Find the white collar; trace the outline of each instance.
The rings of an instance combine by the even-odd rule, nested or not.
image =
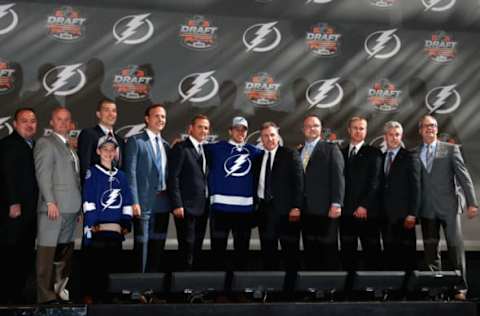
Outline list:
[[[56,132],[53,133],[60,138],[63,142],[67,144],[67,139],[65,138],[66,137]]]
[[[113,169],[111,173],[103,168],[103,167],[98,164],[95,164],[95,167],[103,173],[109,176],[113,176],[117,174],[118,170],[117,168],[113,167]]]
[[[156,137],[159,137],[161,140],[161,135],[160,133],[156,134],[152,131],[150,129],[146,128],[145,130],[147,134],[151,140],[155,140]]]

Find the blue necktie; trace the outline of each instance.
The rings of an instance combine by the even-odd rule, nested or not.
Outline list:
[[[163,177],[162,162],[162,158],[160,146],[160,140],[158,136],[156,136],[155,139],[156,154],[155,161],[157,165],[158,169],[158,186],[157,190],[160,191],[164,190],[163,189]]]

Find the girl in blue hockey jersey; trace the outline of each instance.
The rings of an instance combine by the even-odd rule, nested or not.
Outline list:
[[[84,216],[83,231],[83,246],[85,250],[88,278],[86,286],[87,293],[97,300],[104,300],[108,281],[108,274],[119,270],[123,237],[131,230],[132,212],[132,198],[126,176],[122,171],[112,166],[112,162],[115,157],[118,144],[115,139],[105,135],[98,140],[97,153],[100,157],[100,163],[90,167],[86,174],[83,189],[83,212]]]

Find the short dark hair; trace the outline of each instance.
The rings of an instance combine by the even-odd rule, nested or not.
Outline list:
[[[349,119],[347,127],[350,128],[351,124],[356,121],[365,121],[368,125],[368,121],[365,117],[359,116],[354,116]]]
[[[109,98],[103,98],[97,103],[96,112],[100,112],[102,108],[103,104],[107,103],[111,103],[115,104],[115,101]]]
[[[21,112],[31,112],[36,115],[36,113],[34,109],[29,107],[23,107],[19,108],[15,111],[14,116],[14,121],[17,121],[18,117],[19,116]]]
[[[207,120],[209,121],[208,117],[206,115],[202,114],[198,114],[196,115],[191,119],[191,123],[190,123],[192,126],[195,125],[196,121],[199,120]]]
[[[145,111],[144,115],[145,117],[149,116],[152,109],[159,107],[163,108],[165,111],[166,112],[165,106],[163,104],[159,103],[155,104],[153,104],[148,106]]]

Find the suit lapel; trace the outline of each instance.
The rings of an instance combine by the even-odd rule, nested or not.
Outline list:
[[[145,130],[144,133],[142,136],[142,138],[144,141],[147,152],[151,160],[159,172],[160,169],[160,166],[158,165],[156,160],[155,158],[155,154],[152,143],[151,142],[149,136]]]

